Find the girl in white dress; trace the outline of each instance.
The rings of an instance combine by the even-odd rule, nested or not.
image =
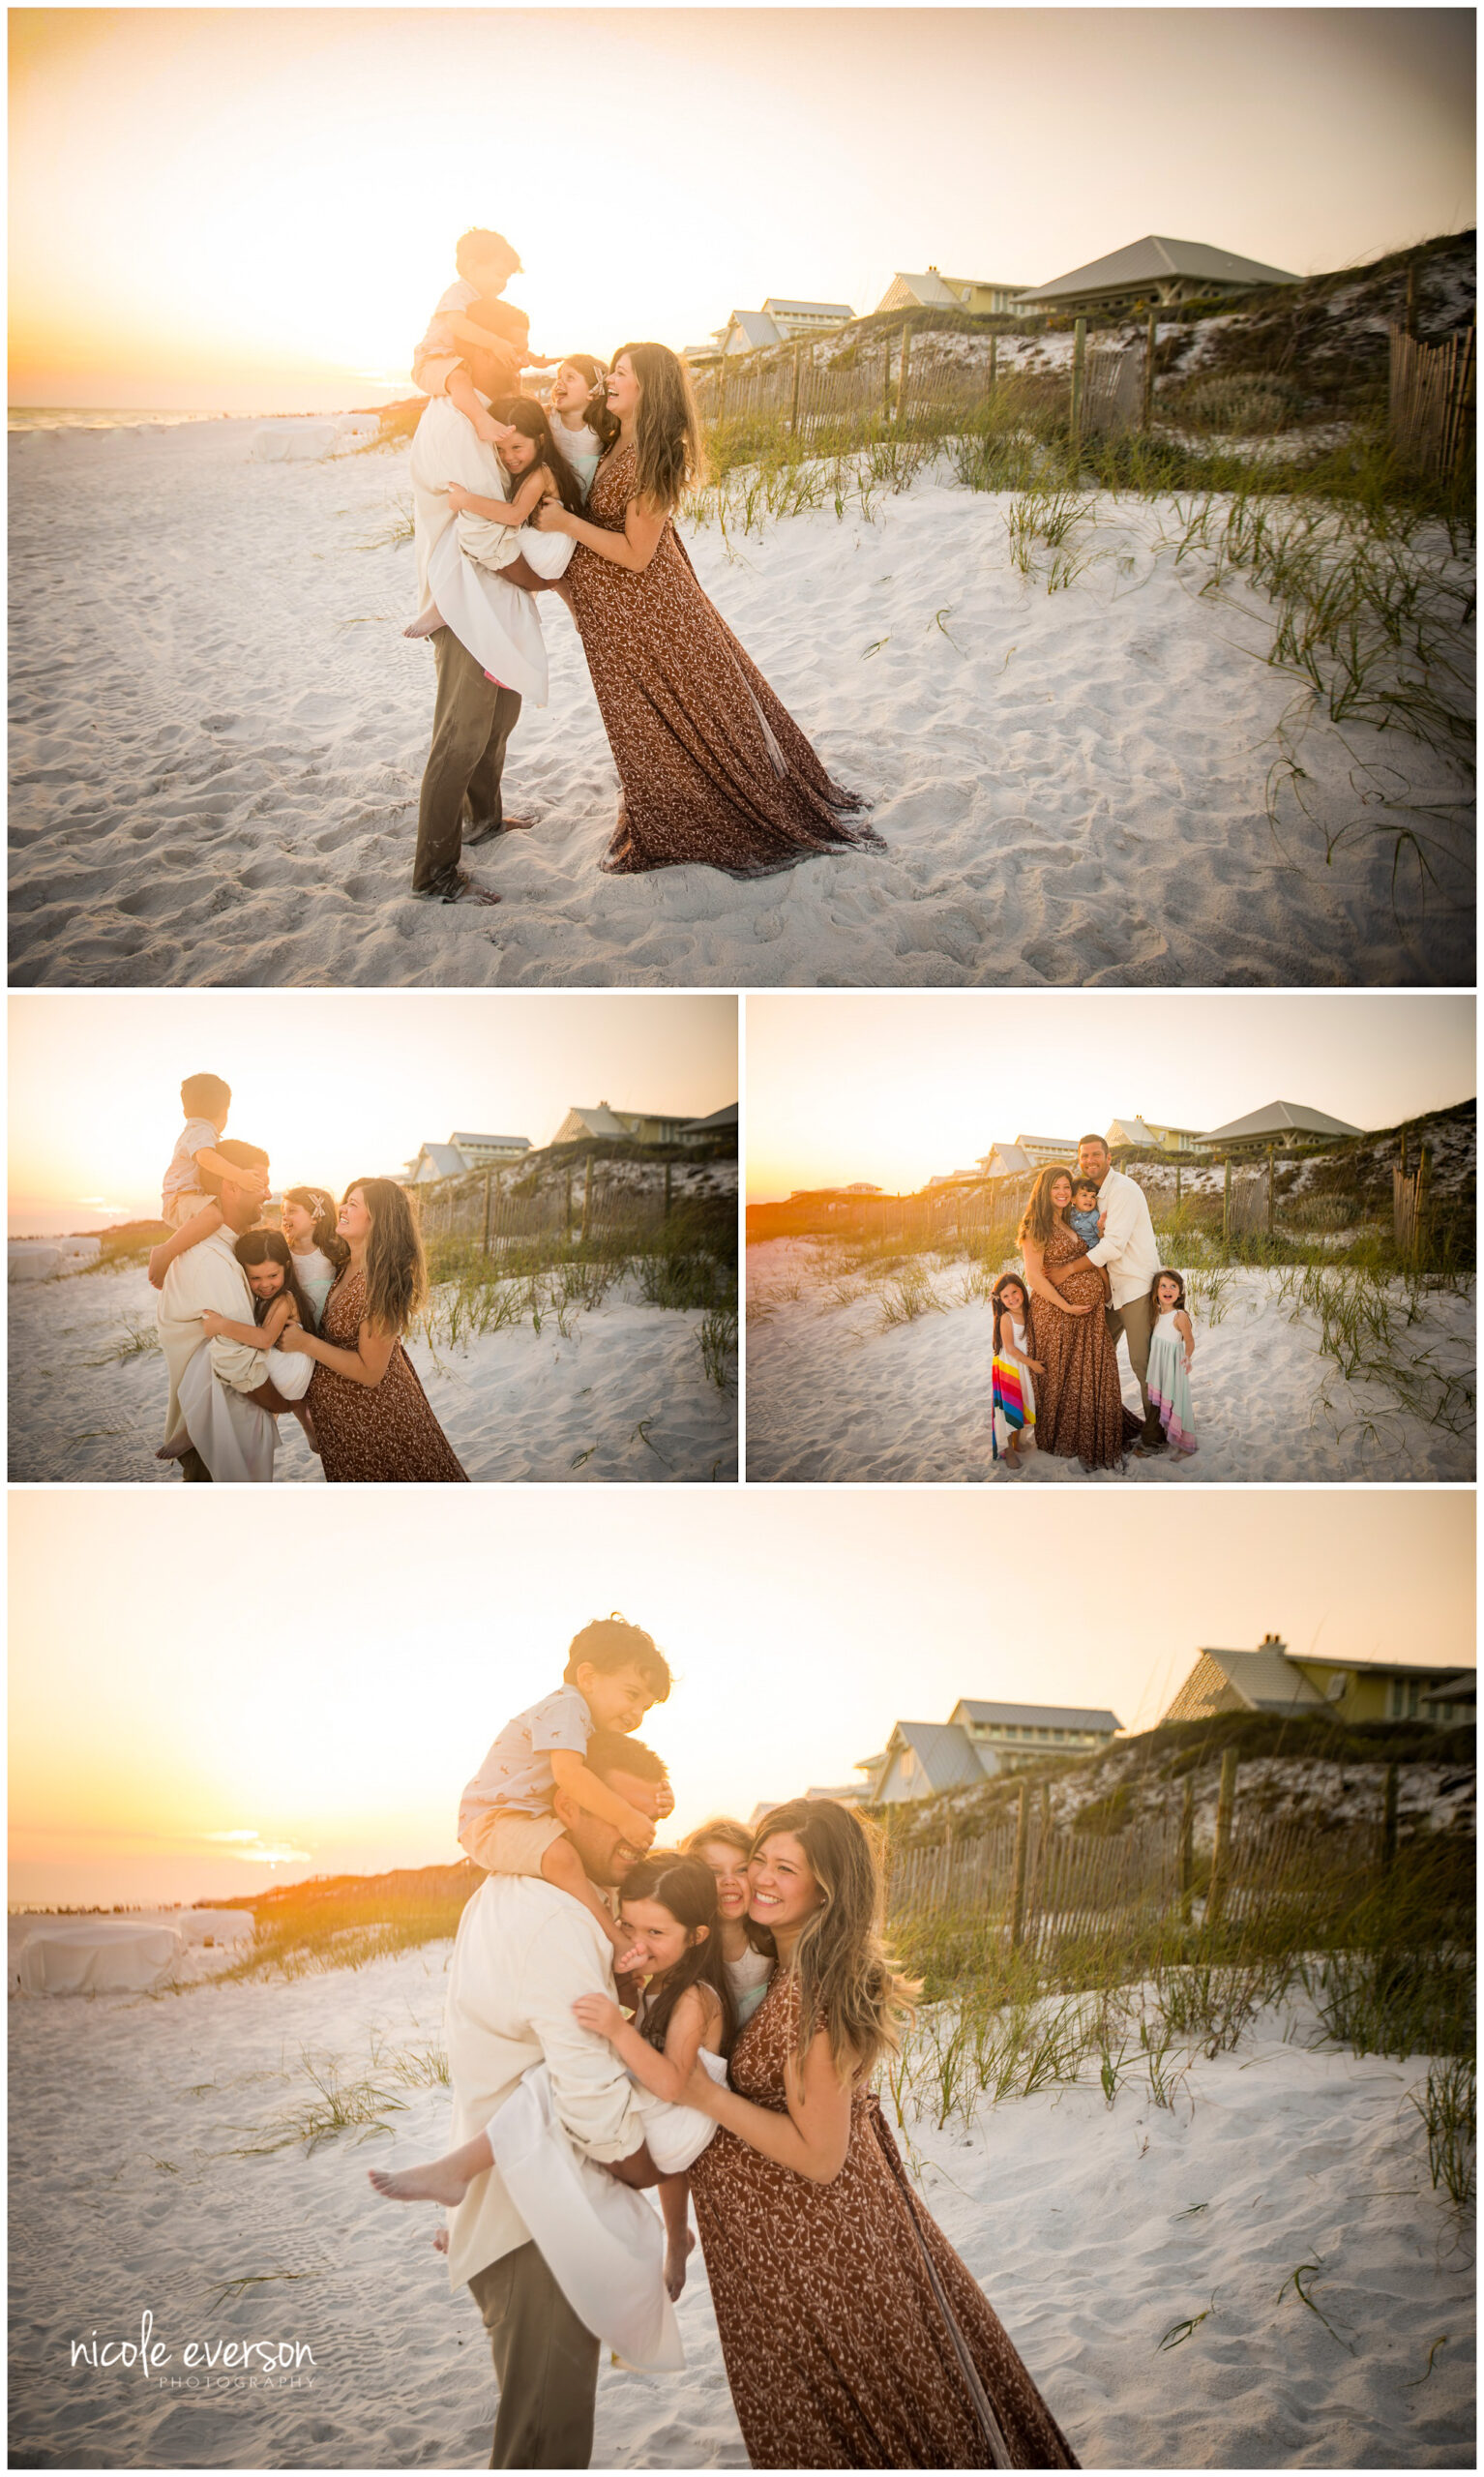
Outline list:
[[[1153,1319],[1146,1381],[1150,1408],[1156,1411],[1169,1447],[1176,1452],[1191,1453],[1197,1449],[1188,1375],[1194,1351],[1193,1326],[1186,1308],[1184,1282],[1179,1273],[1162,1269],[1155,1276],[1148,1296]]]
[[[553,443],[575,472],[585,503],[601,459],[618,435],[618,423],[607,406],[607,372],[604,365],[592,357],[579,353],[563,359],[549,393]]]
[[[312,1329],[318,1332],[326,1300],[340,1269],[348,1259],[348,1246],[337,1234],[338,1206],[326,1190],[302,1186],[287,1190],[282,1197],[280,1213],[280,1231],[288,1243],[293,1260],[293,1271],[312,1312]]]
[[[679,2102],[696,2063],[720,2084],[736,2029],[734,2006],[723,1962],[714,1878],[702,1860],[678,1851],[652,1851],[632,1868],[621,1890],[621,1922],[632,1942],[645,1952],[643,1991],[632,2022],[612,1999],[596,1993],[579,1998],[572,2009],[581,2026],[610,2041],[636,2085],[645,2142],[657,2168],[664,2237],[662,2265],[654,2214],[642,2198],[577,2151],[553,2117],[549,2068],[533,2066],[479,2135],[429,2165],[397,2172],[369,2171],[371,2184],[388,2200],[432,2200],[456,2209],[475,2178],[495,2164],[547,2263],[579,2319],[633,2363],[659,2370],[683,2362],[672,2313],[695,2240],[689,2228],[687,2170],[715,2133],[712,2119]]]
[[[682,1844],[686,1853],[697,1856],[708,1865],[716,1884],[720,1940],[725,1971],[735,2003],[737,2032],[744,2028],[763,1999],[776,1965],[776,1948],[770,1931],[749,1920],[751,1889],[748,1871],[755,1836],[744,1824],[731,1817],[714,1817],[686,1836]]]

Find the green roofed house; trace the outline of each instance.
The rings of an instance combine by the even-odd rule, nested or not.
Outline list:
[[[896,311],[909,312],[915,308],[956,308],[977,314],[994,314],[1009,311],[1021,299],[1021,286],[1009,283],[943,276],[935,265],[921,274],[896,272],[876,310],[876,314]]]
[[[642,1113],[630,1109],[611,1109],[605,1099],[595,1106],[572,1107],[551,1140],[553,1145],[602,1138],[634,1140],[641,1145],[672,1145],[684,1141],[682,1130],[695,1123],[680,1114]]]
[[[1209,1131],[1202,1140],[1207,1149],[1236,1149],[1249,1146],[1255,1149],[1311,1143],[1320,1138],[1359,1138],[1365,1130],[1306,1106],[1277,1101],[1244,1117]]]
[[[1014,309],[1073,313],[1130,308],[1140,303],[1165,307],[1194,298],[1245,292],[1261,286],[1291,284],[1301,280],[1294,275],[1202,243],[1151,235],[1015,296]]]
[[[1222,1713],[1245,1711],[1306,1715],[1329,1711],[1346,1722],[1421,1718],[1441,1729],[1472,1722],[1475,1710],[1475,1672],[1453,1662],[1390,1662],[1291,1654],[1278,1636],[1269,1634],[1253,1650],[1201,1649],[1192,1671],[1161,1717],[1161,1724],[1212,1717]]]

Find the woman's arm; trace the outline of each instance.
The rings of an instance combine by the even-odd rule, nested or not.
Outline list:
[[[707,2015],[697,1990],[692,1987],[679,1998],[668,2028],[664,2054],[660,2053],[606,1996],[591,1995],[578,1999],[572,2008],[579,2023],[606,2038],[641,2086],[659,2099],[678,2104],[686,2098],[689,2079],[702,2043]]]
[[[597,526],[564,509],[560,504],[544,503],[532,519],[538,530],[564,532],[598,555],[635,574],[645,571],[656,553],[668,521],[668,512],[655,510],[649,502],[637,497],[628,503],[623,534]]]
[[[216,1310],[208,1309],[202,1312],[200,1322],[207,1340],[223,1337],[244,1347],[255,1350],[265,1350],[273,1346],[273,1340],[269,1338],[266,1325],[260,1328],[254,1324],[227,1319]]]
[[[280,1346],[286,1351],[304,1353],[336,1373],[371,1388],[380,1386],[401,1337],[394,1332],[382,1332],[364,1321],[359,1328],[355,1352],[336,1347],[297,1327],[286,1330]]]
[[[1027,1239],[1023,1244],[1023,1256],[1027,1285],[1033,1295],[1067,1315],[1084,1315],[1090,1312],[1088,1305],[1063,1298],[1053,1285],[1049,1269],[1045,1265],[1043,1252]]]
[[[686,2104],[711,2116],[762,2155],[813,2182],[829,2185],[840,2175],[848,2150],[852,2088],[836,2071],[827,2035],[822,2029],[813,2038],[801,2068],[791,2057],[786,2069],[787,2114],[764,2108],[713,2082],[702,2067],[694,2071],[685,2094]]]

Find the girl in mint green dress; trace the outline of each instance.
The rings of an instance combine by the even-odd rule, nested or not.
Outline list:
[[[1178,1273],[1163,1269],[1153,1277],[1149,1297],[1153,1321],[1146,1380],[1150,1408],[1156,1412],[1171,1449],[1189,1454],[1197,1449],[1188,1376],[1194,1348],[1193,1327],[1186,1308],[1183,1279]]]

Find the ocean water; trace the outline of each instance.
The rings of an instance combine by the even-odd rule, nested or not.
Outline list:
[[[111,429],[140,427],[171,427],[190,423],[234,418],[223,413],[159,409],[124,408],[70,408],[24,406],[8,406],[8,431],[22,432],[44,429]]]

